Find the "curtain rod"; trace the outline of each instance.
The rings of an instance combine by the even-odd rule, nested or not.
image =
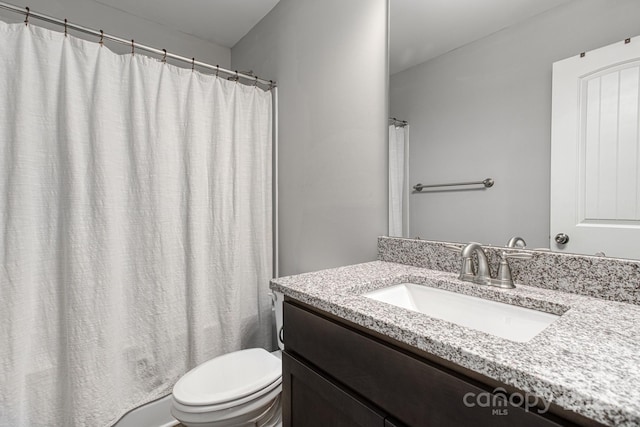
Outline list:
[[[252,75],[236,71],[227,70],[217,65],[212,65],[189,58],[167,52],[165,49],[159,49],[138,43],[133,40],[128,40],[105,33],[101,30],[96,30],[68,22],[66,19],[62,20],[43,14],[31,11],[28,7],[24,8],[0,1],[0,8],[12,11],[26,16],[24,24],[28,25],[30,17],[50,23],[59,25],[65,27],[65,33],[69,29],[98,37],[100,42],[107,40],[126,45],[131,46],[133,53],[136,49],[160,55],[164,62],[168,58],[191,64],[192,68],[196,66],[231,76],[237,80],[241,78],[258,83],[268,85],[270,89],[276,86],[275,81],[267,80]]]

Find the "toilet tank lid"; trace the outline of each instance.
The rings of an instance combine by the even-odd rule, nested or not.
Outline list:
[[[185,405],[215,405],[239,399],[262,390],[274,382],[280,379],[282,372],[280,359],[261,348],[253,348],[226,354],[215,358],[201,364],[185,374],[175,385],[173,389],[173,398]]]

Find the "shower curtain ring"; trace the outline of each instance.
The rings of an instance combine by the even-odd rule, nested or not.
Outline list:
[[[195,69],[195,57],[193,57],[192,60],[192,73]]]
[[[24,22],[26,27],[27,25],[28,27],[30,12],[30,8],[28,7],[26,7],[26,16]]]
[[[238,70],[235,70],[235,79],[234,79],[237,84],[239,80]]]
[[[101,33],[99,43],[102,47],[104,44],[104,31],[102,30],[100,30],[100,35]]]
[[[66,38],[68,35],[68,21],[65,17],[64,22],[64,34]]]
[[[218,77],[219,73],[219,66],[217,63],[216,68],[216,72],[215,76]]]
[[[164,63],[168,62],[167,61],[167,51],[166,49],[162,49],[164,53],[161,61]]]
[[[254,87],[257,87],[258,85],[258,78],[259,77],[255,76],[255,80]]]
[[[135,53],[135,42],[133,38],[131,41],[131,55],[134,55]]]

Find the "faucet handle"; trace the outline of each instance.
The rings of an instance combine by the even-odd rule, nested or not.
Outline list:
[[[497,286],[504,288],[513,288],[515,287],[512,276],[511,270],[507,260],[508,258],[523,259],[529,259],[533,258],[533,254],[524,252],[510,252],[502,251],[501,254],[501,261],[500,261],[496,279],[492,280],[492,283]]]
[[[508,254],[504,251],[501,252],[501,257],[496,278],[492,280],[492,284],[504,288],[514,288],[515,286],[513,282],[511,271],[507,260]]]

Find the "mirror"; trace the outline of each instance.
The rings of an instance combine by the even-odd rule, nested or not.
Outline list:
[[[445,2],[427,1],[419,6],[409,0],[392,0],[390,7],[390,116],[409,123],[402,130],[409,138],[403,147],[407,166],[402,175],[403,215],[402,236],[457,242],[479,241],[485,244],[504,246],[513,236],[522,236],[530,249],[540,248],[578,252],[555,242],[550,234],[550,199],[554,189],[551,185],[552,67],[554,63],[640,34],[640,3],[636,0],[506,0]],[[475,185],[430,187],[415,193],[412,187],[419,183],[426,185],[479,182],[493,178],[494,186]],[[419,18],[424,34],[416,34],[410,17]],[[400,235],[397,226],[392,234]],[[564,162],[577,162],[572,157]]]

